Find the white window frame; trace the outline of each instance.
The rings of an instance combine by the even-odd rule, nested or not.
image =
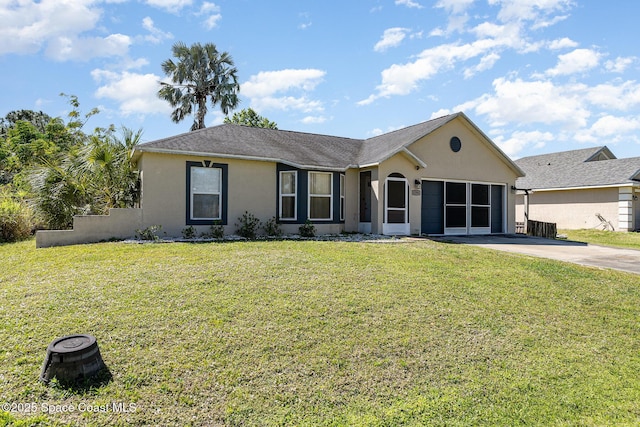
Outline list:
[[[189,189],[190,197],[190,210],[189,214],[192,221],[209,220],[222,220],[223,204],[223,198],[222,191],[223,185],[222,181],[223,177],[223,172],[222,168],[218,168],[216,167],[210,168],[199,166],[190,166],[190,172],[191,176],[190,178],[191,184]],[[200,168],[208,170],[215,170],[219,173],[218,183],[218,187],[217,191],[207,192],[198,192],[194,193],[193,188],[193,172],[195,168]],[[201,194],[218,195],[218,200],[219,206],[218,213],[218,217],[195,217],[193,212],[194,208],[194,195],[198,195]]]
[[[346,207],[345,200],[345,176],[344,174],[340,174],[340,221],[344,221],[345,217],[345,211]]]
[[[329,172],[311,172],[311,170],[308,174],[308,198],[307,203],[308,209],[309,219],[313,221],[332,221],[333,219],[333,173]],[[317,218],[311,217],[311,198],[329,198],[330,204],[329,218]],[[314,175],[329,175],[330,179],[330,195],[322,194],[316,194],[312,193],[311,185],[312,181],[311,176]]]
[[[297,221],[297,196],[298,180],[298,176],[297,171],[280,171],[279,194],[279,211],[280,215],[279,219],[285,221]],[[294,217],[282,217],[283,207],[282,200],[283,202],[283,197],[292,197],[294,200]],[[293,174],[294,189],[293,193],[283,193],[282,190],[283,176],[287,174]]]

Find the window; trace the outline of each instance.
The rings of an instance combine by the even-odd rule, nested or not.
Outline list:
[[[450,228],[462,228],[467,226],[466,216],[467,218],[467,184],[459,182],[446,182],[445,187],[445,227]]]
[[[333,174],[324,172],[309,172],[309,218],[312,220],[332,220],[332,200]]]
[[[297,216],[296,190],[297,188],[297,171],[280,171],[280,220],[296,220]]]
[[[195,220],[220,220],[222,209],[222,169],[218,168],[199,167],[193,166],[190,169],[190,219]]]
[[[341,173],[340,178],[340,220],[344,222],[345,214],[345,175]]]
[[[490,227],[490,189],[489,185],[479,184],[471,184],[471,227]]]

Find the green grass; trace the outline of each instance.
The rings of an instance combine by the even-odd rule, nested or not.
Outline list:
[[[75,425],[208,425],[397,426],[401,425],[478,426],[554,425],[563,426],[639,425],[640,414],[640,276],[591,268],[470,247],[422,240],[397,243],[299,242],[252,242],[193,244],[135,244],[110,243],[35,250],[33,241],[0,246],[0,403],[93,405],[135,404],[135,413],[84,412],[0,414],[0,425],[46,425],[55,423]],[[37,381],[49,341],[72,332],[95,334],[112,380],[83,390],[43,385]]]
[[[597,245],[636,249],[640,250],[640,233],[632,232],[616,232],[591,229],[582,229],[578,230],[559,230],[559,234],[567,235],[568,239],[570,240],[588,243]]]

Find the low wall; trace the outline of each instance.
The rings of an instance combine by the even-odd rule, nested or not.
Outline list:
[[[130,208],[122,209],[118,208],[109,209],[109,215],[97,215],[75,216],[73,220],[73,229],[69,230],[40,230],[36,232],[36,247],[39,248],[97,242],[112,239],[123,239],[133,237],[137,229],[142,229],[142,209]]]

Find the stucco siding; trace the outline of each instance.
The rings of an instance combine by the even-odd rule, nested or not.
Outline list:
[[[70,245],[84,243],[98,242],[105,240],[130,238],[135,236],[136,230],[142,227],[142,209],[109,209],[109,215],[97,215],[75,216],[73,219],[73,228],[70,230],[41,230],[36,232],[36,247],[41,248],[46,247]]]
[[[584,189],[553,191],[532,191],[529,196],[529,219],[533,220],[556,223],[558,228],[565,229],[587,229],[597,227],[601,222],[595,214],[600,214],[618,230],[619,226],[618,220],[619,214],[619,196],[618,187],[610,188]],[[524,196],[519,194],[517,202],[517,215],[518,221],[524,221]]]
[[[186,202],[188,189],[186,187],[187,162],[209,161],[215,163],[228,165],[228,197],[226,234],[233,234],[236,229],[235,225],[246,210],[264,222],[275,216],[277,200],[276,171],[276,164],[272,162],[252,161],[207,157],[178,156],[152,153],[146,153],[140,165],[142,172],[142,198],[143,219],[145,226],[161,225],[163,231],[169,236],[181,236],[182,230],[186,228],[187,207]],[[208,230],[211,226],[198,225],[194,226],[198,234]]]

